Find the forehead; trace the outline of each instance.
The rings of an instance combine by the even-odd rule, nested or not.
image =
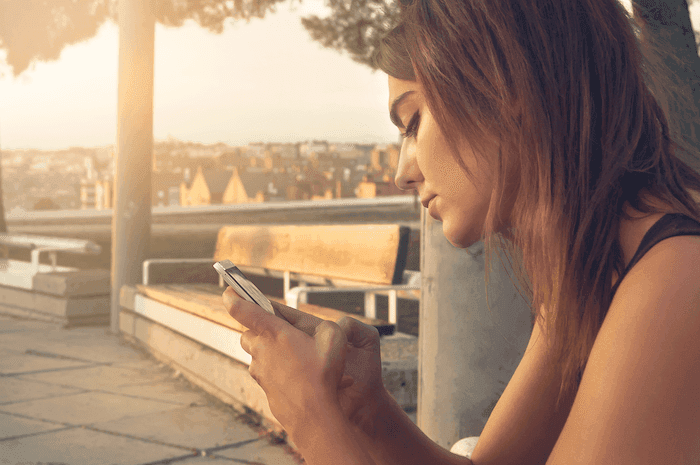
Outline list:
[[[389,99],[389,103],[388,101],[390,107],[397,98],[406,92],[411,91],[416,91],[419,95],[421,92],[421,86],[415,81],[411,81],[401,80],[390,76],[388,77]]]

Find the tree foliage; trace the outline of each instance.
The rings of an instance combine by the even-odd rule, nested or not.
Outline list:
[[[652,45],[656,54],[659,68],[655,71],[662,73],[660,78],[666,94],[671,126],[681,137],[689,150],[678,155],[698,171],[700,171],[700,96],[700,59],[689,13],[689,3],[685,0],[634,0],[636,14],[641,15],[644,41]]]
[[[313,39],[319,42],[324,46],[340,52],[347,52],[354,61],[374,68],[371,58],[382,37],[397,24],[400,11],[399,2],[390,0],[327,0],[326,5],[331,11],[330,15],[324,18],[313,16],[302,18],[302,23]]]
[[[33,61],[48,61],[58,59],[64,47],[89,39],[95,35],[103,23],[109,20],[117,21],[117,0],[1,0],[0,5],[0,48],[6,51],[6,64],[10,66],[14,75],[18,75],[30,67]],[[154,13],[158,22],[168,26],[181,26],[186,20],[193,20],[201,26],[215,33],[221,33],[227,20],[247,20],[264,17],[267,12],[274,11],[276,4],[285,0],[143,0],[152,2]]]

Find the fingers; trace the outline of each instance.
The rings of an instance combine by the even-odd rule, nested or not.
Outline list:
[[[379,335],[378,330],[374,327],[363,323],[353,318],[345,316],[336,322],[344,333],[349,344],[358,347],[372,343],[379,343]]]
[[[269,313],[257,305],[247,301],[237,295],[231,287],[228,287],[222,295],[224,304],[231,316],[243,325],[257,334],[262,334],[268,332],[275,334],[279,332],[285,324],[283,320]]]
[[[316,341],[316,346],[323,355],[326,360],[340,361],[334,365],[341,368],[341,372],[331,373],[331,376],[337,376],[336,382],[340,382],[342,371],[345,365],[345,360],[347,349],[347,340],[343,331],[336,323],[324,320],[317,326],[314,338]]]
[[[272,304],[275,310],[279,312],[288,322],[298,329],[311,336],[315,333],[317,327],[323,320],[317,317],[277,302],[272,301]]]
[[[246,331],[241,334],[240,342],[242,349],[248,354],[252,355],[252,350],[255,334],[251,331]]]

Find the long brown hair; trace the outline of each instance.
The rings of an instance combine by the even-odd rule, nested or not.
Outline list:
[[[621,218],[627,217],[622,207],[626,201],[640,212],[657,212],[639,196],[642,188],[684,214],[700,221],[700,210],[689,190],[700,190],[700,175],[676,156],[683,146],[670,131],[650,65],[651,54],[643,53],[638,26],[617,0],[468,0],[456,1],[416,0],[404,8],[399,26],[385,38],[375,57],[377,66],[396,78],[420,82],[429,107],[468,178],[474,179],[457,151],[461,143],[469,143],[477,157],[494,169],[494,189],[482,236],[486,246],[486,281],[488,285],[490,255],[495,250],[514,258],[520,289],[526,290],[534,321],[541,323],[561,377],[560,396],[574,394],[582,371],[612,299],[612,271],[620,275],[625,265],[618,238]],[[514,201],[507,235],[499,230],[498,206]],[[501,144],[497,154],[487,150],[494,139]],[[506,190],[509,185],[517,186],[516,192]]]

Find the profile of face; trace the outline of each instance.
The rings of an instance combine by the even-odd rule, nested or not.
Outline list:
[[[421,85],[414,81],[401,80],[389,75],[389,103],[391,119],[404,135],[395,182],[401,190],[416,190],[422,204],[433,218],[442,222],[443,233],[449,242],[460,249],[468,247],[480,241],[492,194],[492,183],[487,171],[476,164],[474,153],[467,144],[459,144],[459,154],[478,184],[474,184],[468,177],[452,153],[446,139],[429,110]]]

